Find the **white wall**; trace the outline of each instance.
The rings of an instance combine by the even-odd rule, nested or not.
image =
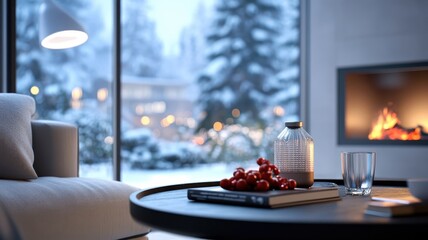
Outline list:
[[[389,146],[369,145],[351,146],[343,145],[339,146],[337,142],[337,85],[336,70],[340,67],[362,66],[376,64],[398,63],[428,60],[428,1],[419,0],[310,0],[308,6],[309,27],[308,42],[308,62],[307,69],[308,73],[307,110],[307,127],[315,142],[315,178],[341,178],[339,155],[341,151],[376,151],[378,155],[375,179],[404,179],[414,177],[428,177],[428,146]]]

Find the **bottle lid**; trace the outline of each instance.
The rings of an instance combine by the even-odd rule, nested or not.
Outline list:
[[[303,123],[302,121],[299,121],[295,122],[285,122],[285,126],[289,128],[298,128],[303,127]]]

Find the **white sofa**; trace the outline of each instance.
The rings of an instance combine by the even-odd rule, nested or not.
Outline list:
[[[26,115],[25,107],[13,105],[35,104],[33,98],[24,95],[0,93],[0,239],[46,240],[53,239],[68,239],[79,240],[139,238],[147,234],[151,229],[135,221],[130,214],[129,207],[129,195],[138,189],[121,182],[112,180],[104,180],[78,177],[78,130],[76,126],[66,123],[44,120],[33,120]],[[25,112],[10,116],[9,110]],[[20,135],[16,139],[11,133],[15,132]],[[25,147],[30,142],[31,151]],[[22,169],[26,169],[27,173],[21,174]],[[20,162],[15,159],[25,159]]]

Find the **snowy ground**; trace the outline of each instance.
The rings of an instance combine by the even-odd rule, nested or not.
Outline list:
[[[121,177],[121,181],[143,189],[167,185],[193,182],[214,181],[218,181],[222,179],[231,177],[234,170],[239,164],[233,164],[227,165],[223,163],[221,164],[213,164],[190,168],[186,168],[170,170],[139,170],[131,169],[127,166],[123,166]],[[104,165],[80,165],[80,177],[86,177],[106,179],[112,179],[112,169],[109,163]],[[244,169],[254,169],[256,165],[244,165]]]

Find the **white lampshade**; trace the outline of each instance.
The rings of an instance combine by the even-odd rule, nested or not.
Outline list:
[[[46,48],[53,49],[60,49],[71,48],[82,44],[86,42],[88,38],[88,35],[80,24],[63,10],[50,0],[46,0],[41,4],[40,11],[40,16],[39,35],[42,46]]]

